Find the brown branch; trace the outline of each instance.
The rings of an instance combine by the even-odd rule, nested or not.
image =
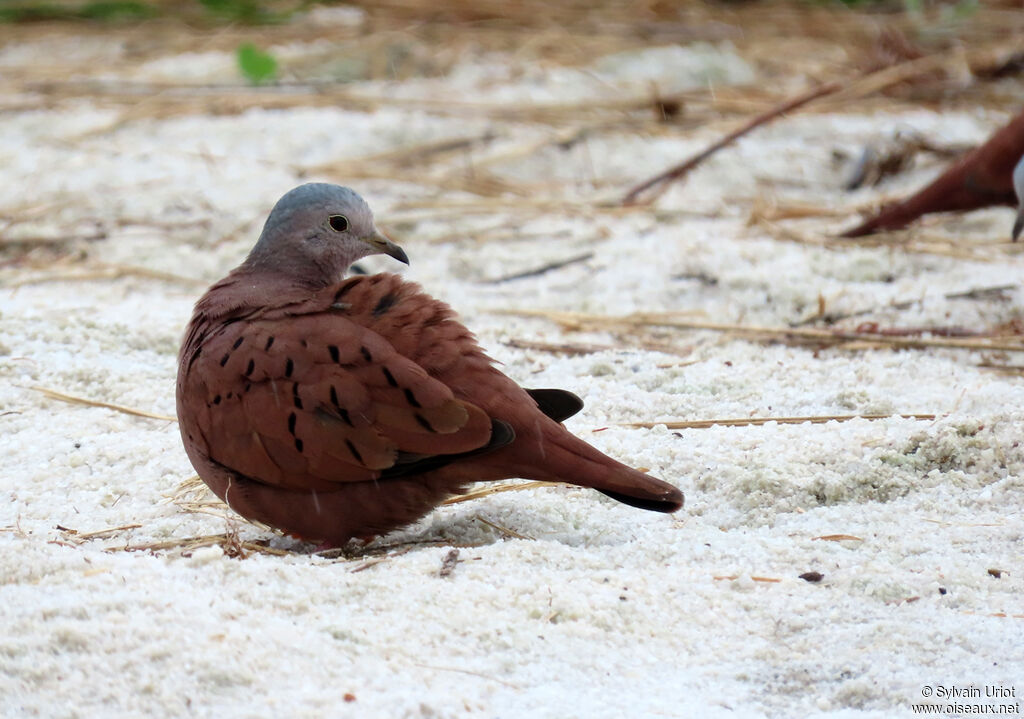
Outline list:
[[[758,127],[788,112],[798,108],[818,98],[838,91],[841,87],[838,83],[830,82],[819,86],[796,97],[790,99],[753,118],[740,128],[730,133],[696,155],[681,163],[637,185],[623,197],[621,204],[626,205],[636,204],[640,194],[657,185],[663,186],[658,194],[666,188],[668,183],[684,176],[713,154]]]

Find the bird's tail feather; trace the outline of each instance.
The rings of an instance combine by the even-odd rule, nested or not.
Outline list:
[[[612,459],[574,436],[562,427],[556,427],[554,431],[546,433],[543,466],[531,473],[535,479],[566,482],[594,489],[618,501],[637,508],[668,513],[682,508],[684,501],[683,493],[671,484],[645,474]]]

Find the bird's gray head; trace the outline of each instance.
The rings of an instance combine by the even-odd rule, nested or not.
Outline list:
[[[371,210],[361,196],[349,188],[323,183],[308,183],[295,188],[284,195],[273,208],[256,243],[242,267],[254,270],[269,270],[287,275],[303,283],[325,285],[338,280],[356,260],[371,254],[386,254],[408,265],[408,258],[403,250],[376,229]]]

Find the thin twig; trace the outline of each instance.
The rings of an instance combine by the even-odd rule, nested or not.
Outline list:
[[[672,314],[641,313],[621,316],[597,315],[582,313],[522,309],[518,310],[491,310],[497,314],[545,318],[570,328],[589,326],[620,327],[667,327],[679,329],[702,330],[739,334],[763,341],[801,341],[814,344],[834,345],[855,343],[855,348],[862,349],[880,346],[896,349],[917,349],[934,347],[964,349],[976,351],[995,350],[1018,352],[1024,351],[1024,337],[1017,335],[1005,335],[971,338],[910,338],[835,329],[796,327],[764,327],[686,319]]]
[[[134,523],[125,525],[86,532],[79,532],[78,530],[62,526],[58,524],[55,528],[59,530],[69,538],[79,542],[91,539],[100,538],[105,538],[118,532],[143,527],[141,524]]]
[[[513,339],[503,342],[504,345],[515,348],[570,355],[584,355],[607,351],[616,352],[634,352],[639,350],[663,353],[685,357],[692,355],[694,346],[678,346],[656,342],[642,342],[626,346],[621,344],[613,345],[580,344],[572,343],[554,343],[517,339]],[[694,360],[683,364],[694,364]]]
[[[441,503],[447,505],[478,499],[493,494],[514,491],[532,490],[537,488],[548,487],[571,486],[566,484],[558,482],[532,481],[528,482],[486,484],[482,488],[451,497]]]
[[[498,683],[514,689],[519,689],[520,686],[496,677],[490,676],[479,672],[451,667],[446,667],[415,663],[416,666],[430,670],[452,672],[473,676]]]
[[[566,267],[574,264],[588,261],[594,257],[594,252],[587,252],[562,260],[549,263],[535,269],[520,272],[493,279],[487,281],[488,284],[498,284],[520,279],[542,275],[548,272]]]
[[[982,369],[994,370],[1009,375],[1024,375],[1024,365],[1006,365],[989,362],[982,362],[976,366]]]
[[[797,327],[821,321],[827,324],[833,324],[839,321],[867,315],[886,310],[904,310],[924,302],[927,298],[922,298],[898,302],[847,313],[833,313],[817,314],[795,323],[791,326]],[[1005,284],[991,287],[977,288],[961,292],[944,294],[942,299],[951,300],[959,299],[972,300],[981,300],[993,298],[1001,298],[1005,292],[1016,289],[1019,285],[1013,284]]]
[[[935,255],[982,262],[1005,261],[1006,253],[992,253],[984,254],[955,243],[954,241],[934,238],[930,241],[922,239],[918,231],[898,230],[881,232],[871,236],[855,240],[856,246],[861,248],[894,247],[906,252]],[[838,244],[833,237],[802,232],[793,227],[784,226],[759,217],[755,223],[770,233],[774,239],[830,249],[836,251],[845,251],[846,246]],[[1009,249],[1014,246],[1010,243],[992,243],[984,247],[997,247]]]
[[[584,355],[607,351],[621,351],[625,348],[620,345],[602,345],[567,343],[550,343],[537,341],[517,339],[512,339],[501,343],[506,346],[518,349],[533,350],[560,354],[577,355]]]
[[[818,98],[838,91],[842,87],[838,83],[830,82],[819,86],[788,100],[748,121],[745,125],[730,133],[696,155],[641,183],[629,191],[622,199],[622,205],[635,205],[640,194],[656,185],[661,185],[661,192],[671,182],[684,176],[709,157],[751,131],[790,111],[794,110]]]
[[[534,538],[498,524],[478,514],[474,517],[482,523],[509,537],[526,540],[534,540]]]
[[[935,420],[938,415],[932,414],[864,414],[860,415],[806,416],[750,418],[696,420],[687,421],[679,420],[670,420],[624,423],[619,426],[639,428],[651,428],[661,425],[665,425],[667,429],[703,429],[718,426],[728,427],[751,426],[759,426],[771,423],[784,424],[820,424],[830,422],[845,422],[858,419],[871,420],[881,420],[896,417],[919,420]]]
[[[83,540],[97,538],[104,538],[115,533],[132,529],[141,528],[142,524],[133,523],[121,526],[81,533],[75,532],[75,538]]]

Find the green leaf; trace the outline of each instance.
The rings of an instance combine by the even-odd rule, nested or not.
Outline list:
[[[212,16],[222,21],[235,22],[253,25],[270,23],[283,21],[287,16],[275,12],[271,9],[265,7],[265,3],[258,0],[199,0],[200,5]]]
[[[250,83],[256,85],[272,81],[276,78],[277,70],[277,61],[272,55],[261,50],[251,43],[247,43],[237,47],[237,60],[240,71]]]

